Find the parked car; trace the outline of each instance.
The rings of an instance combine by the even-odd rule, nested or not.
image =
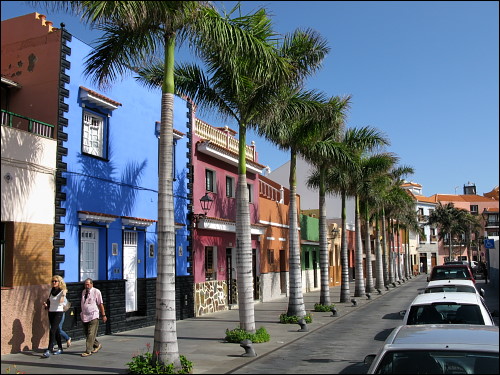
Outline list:
[[[469,264],[469,262],[467,261],[461,261],[455,260],[453,261],[448,261],[444,262],[444,265],[455,264]]]
[[[478,294],[484,298],[485,293],[484,289],[480,288],[478,289],[472,280],[449,279],[447,280],[440,280],[430,281],[427,286],[423,291],[423,293],[428,293],[451,292],[468,292]]]
[[[410,326],[406,325],[397,327],[393,330],[377,354],[371,354],[365,357],[365,364],[370,365],[367,374],[499,374],[499,326],[457,325]]]
[[[441,280],[454,279],[467,279],[471,280],[475,283],[476,281],[473,275],[472,270],[469,265],[463,264],[447,264],[449,265],[434,266],[432,269],[431,274],[427,277],[427,281]]]
[[[408,325],[437,324],[465,324],[488,325],[495,325],[491,315],[481,296],[475,293],[461,292],[438,292],[436,293],[426,293],[417,295],[410,305],[408,309],[400,312],[403,316],[403,324]]]

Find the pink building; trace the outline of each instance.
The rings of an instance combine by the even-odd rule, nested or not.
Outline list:
[[[233,136],[237,133],[227,127],[216,128],[198,119],[192,110],[190,135],[191,143],[190,152],[192,171],[190,178],[192,185],[192,267],[194,278],[194,308],[196,316],[227,309],[233,304],[237,304],[236,271],[236,186],[238,178],[238,140]],[[259,224],[259,175],[264,166],[258,163],[254,144],[247,147],[247,181],[250,197],[250,212],[253,258],[254,298],[259,299],[259,256],[260,248],[259,239],[267,227]],[[206,195],[212,199],[211,206],[204,212],[200,199]]]

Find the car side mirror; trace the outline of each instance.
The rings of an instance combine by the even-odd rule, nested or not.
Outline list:
[[[370,366],[373,362],[376,356],[375,354],[371,354],[367,355],[364,359],[364,364]]]
[[[431,281],[429,280],[429,276],[427,276],[427,282]]]
[[[399,314],[403,319],[406,313],[406,310],[401,310],[399,313]]]

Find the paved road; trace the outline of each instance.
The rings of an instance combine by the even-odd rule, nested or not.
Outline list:
[[[425,287],[427,283],[424,277],[417,281],[406,283],[395,289],[388,295],[360,308],[353,308],[353,312],[330,323],[318,330],[294,342],[282,347],[243,366],[230,373],[237,374],[274,373],[279,374],[302,373],[347,374],[356,374],[365,373],[368,369],[363,363],[364,357],[368,354],[376,353],[394,327],[401,324],[402,318],[398,312],[405,309],[418,293],[417,289]]]

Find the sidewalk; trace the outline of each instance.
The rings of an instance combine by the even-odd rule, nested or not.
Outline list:
[[[154,326],[98,337],[104,348],[98,353],[86,358],[79,356],[84,350],[85,344],[83,340],[75,341],[71,347],[65,351],[63,355],[53,356],[47,359],[41,358],[42,350],[36,352],[28,351],[16,354],[2,355],[1,360],[2,374],[6,372],[6,368],[16,365],[18,370],[31,374],[120,374],[127,373],[126,363],[130,361],[133,355],[146,350],[147,343],[153,346],[154,336]],[[253,360],[255,357],[241,357],[245,352],[239,344],[225,343],[224,338],[226,329],[233,329],[239,326],[239,317],[238,310],[228,310],[194,318],[177,321],[177,330],[179,353],[194,363],[194,373],[225,373]],[[336,304],[339,317],[332,317],[331,312],[312,312],[313,322],[308,326],[309,332],[299,332],[299,325],[279,323],[279,315],[287,311],[288,298],[284,297],[268,302],[255,304],[255,314],[256,328],[264,326],[271,336],[270,342],[253,345],[258,357],[292,342],[333,321],[341,320],[343,316],[362,306],[391,293],[392,286],[389,291],[383,290],[381,295],[373,293],[370,301],[365,296],[357,298],[356,308],[350,303],[338,303],[340,294],[340,286],[330,288],[332,302]],[[498,309],[498,293],[490,284],[480,285],[485,289],[487,302],[491,310]],[[307,312],[314,310],[314,304],[319,302],[319,291],[303,294]],[[414,291],[413,282],[425,280],[426,275],[423,274],[401,284],[397,288],[407,287]],[[354,283],[350,283],[351,296],[354,296]]]

